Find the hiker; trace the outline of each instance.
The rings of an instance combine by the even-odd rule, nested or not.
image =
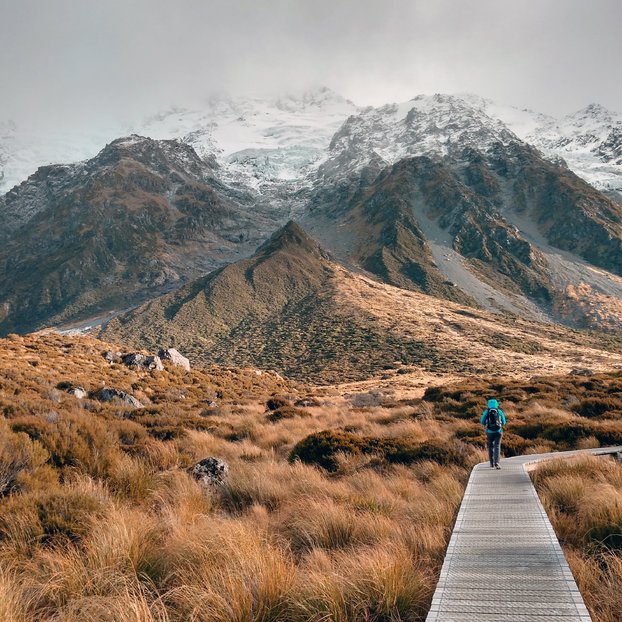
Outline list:
[[[500,469],[499,460],[501,439],[503,431],[503,428],[506,424],[506,418],[504,413],[499,407],[497,399],[489,399],[487,406],[480,419],[480,423],[486,426],[486,430],[488,439],[488,452],[491,468]]]

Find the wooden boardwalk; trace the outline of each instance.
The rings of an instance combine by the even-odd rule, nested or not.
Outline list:
[[[622,447],[525,456],[502,460],[502,470],[491,469],[488,463],[477,465],[472,471],[459,512],[433,599],[427,622],[590,622],[590,617],[551,525],[528,475],[526,467],[531,463],[559,457],[568,457],[583,453],[609,454],[622,452]]]

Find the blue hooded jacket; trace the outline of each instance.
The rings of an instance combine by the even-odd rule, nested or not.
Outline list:
[[[502,427],[506,425],[506,418],[504,413],[499,407],[498,401],[495,399],[489,399],[488,401],[487,408],[484,410],[479,422],[483,425],[487,424],[486,423],[486,418],[489,408],[495,408],[499,411],[500,419]],[[486,429],[486,431],[489,435],[496,432]]]

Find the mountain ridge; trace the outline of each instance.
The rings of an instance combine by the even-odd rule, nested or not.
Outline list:
[[[564,328],[492,314],[421,294],[370,280],[335,263],[297,224],[289,223],[252,257],[235,263],[111,320],[98,335],[105,340],[122,342],[150,350],[158,343],[178,348],[204,364],[230,364],[271,369],[297,379],[330,382],[362,379],[398,362],[427,372],[509,373],[514,368],[524,371],[535,364],[571,369],[584,355],[604,366],[622,364],[622,358],[596,337],[581,336]]]
[[[0,197],[0,211],[5,225],[1,232],[0,331],[27,330],[119,311],[253,253],[276,229],[294,217],[348,268],[392,285],[487,309],[547,321],[614,330],[622,324],[622,205],[609,198],[517,136],[492,112],[490,103],[474,96],[418,96],[404,104],[352,110],[352,103],[325,89],[311,94],[270,102],[269,109],[254,101],[213,103],[213,110],[224,110],[220,125],[231,120],[230,149],[238,149],[244,136],[256,136],[258,143],[222,158],[224,152],[210,142],[201,154],[194,149],[207,134],[176,140],[156,140],[135,134],[112,141],[93,158],[80,164],[42,167],[25,182]],[[188,128],[184,111],[176,110],[158,119],[171,131],[171,115],[179,117],[178,133]],[[269,173],[269,167],[292,164],[292,176]],[[578,119],[594,116],[610,119],[601,108],[591,106]],[[215,126],[207,125],[209,135],[218,136]],[[331,124],[341,124],[330,140]]]

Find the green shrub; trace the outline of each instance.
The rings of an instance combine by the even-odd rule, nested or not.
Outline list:
[[[350,455],[377,454],[389,463],[407,465],[424,461],[432,461],[443,465],[454,464],[462,467],[468,465],[470,456],[466,446],[458,441],[442,442],[435,440],[420,442],[407,438],[386,439],[366,437],[348,432],[327,430],[309,435],[294,447],[290,455],[290,460],[299,459],[303,462],[320,466],[330,471],[337,470],[337,454],[342,453]]]
[[[526,450],[534,446],[534,443],[525,439],[518,435],[510,432],[504,432],[502,437],[501,446],[501,451],[505,457],[511,457],[525,454]]]

